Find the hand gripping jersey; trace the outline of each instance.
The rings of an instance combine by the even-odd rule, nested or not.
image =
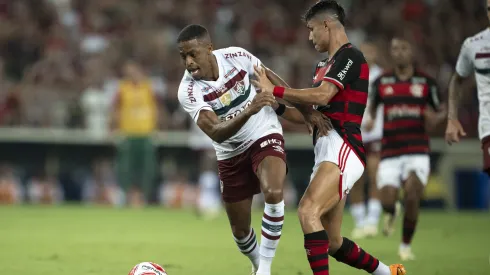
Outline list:
[[[481,140],[486,137],[490,137],[490,28],[488,28],[472,37],[467,38],[462,45],[456,66],[456,72],[463,77],[468,77],[473,71],[475,74],[478,92],[479,108],[480,113],[479,118],[479,136]]]
[[[251,83],[250,79],[254,73],[254,65],[261,66],[261,61],[244,49],[237,47],[231,47],[213,51],[218,63],[219,71],[219,77],[216,81],[194,80],[188,71],[185,72],[179,88],[178,95],[179,102],[196,123],[200,113],[203,110],[213,111],[218,117],[222,121],[233,119],[247,108],[251,103],[256,93],[255,87]],[[282,128],[276,114],[271,107],[264,107],[262,110],[250,118],[244,126],[233,136],[222,143],[217,143],[213,141],[218,160],[228,159],[242,153],[261,137],[275,133],[282,135]]]
[[[332,98],[327,106],[313,106],[317,109],[329,117],[334,128],[346,143],[352,148],[364,165],[365,163],[365,149],[363,145],[360,127],[365,110],[368,96],[369,80],[369,70],[368,65],[362,53],[349,42],[340,48],[330,60],[323,60],[317,64],[313,81],[313,86],[318,87],[324,80],[337,86],[339,90],[337,94]]]

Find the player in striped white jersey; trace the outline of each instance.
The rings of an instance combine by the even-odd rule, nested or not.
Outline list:
[[[254,73],[254,65],[263,66],[260,60],[244,49],[235,47],[214,50],[208,31],[201,25],[189,25],[180,32],[178,39],[178,48],[186,69],[179,88],[178,95],[180,104],[204,133],[211,138],[217,157],[222,196],[235,241],[241,252],[249,257],[253,265],[253,273],[259,275],[270,275],[272,261],[281,236],[284,214],[283,187],[286,174],[286,158],[282,128],[277,116],[281,111],[274,110],[271,106],[276,104],[275,97],[268,93],[257,93],[250,80]],[[265,195],[265,205],[261,231],[262,238],[259,247],[254,231],[251,227],[251,208],[253,196],[261,192]],[[317,116],[322,120],[317,124],[321,127],[324,123],[321,115],[318,111]]]
[[[446,141],[450,144],[455,142],[459,142],[461,136],[467,135],[458,119],[458,102],[461,91],[460,85],[464,78],[469,76],[474,72],[478,90],[479,110],[479,121],[478,123],[479,135],[482,145],[484,158],[483,163],[484,165],[483,170],[490,175],[490,25],[489,27],[475,35],[466,39],[462,45],[456,66],[456,71],[451,80],[449,88],[449,98],[448,121],[446,132]],[[490,20],[490,0],[487,0],[487,13]]]
[[[357,239],[376,236],[378,233],[378,224],[382,208],[378,196],[376,181],[376,177],[380,156],[381,143],[383,128],[383,111],[382,106],[378,107],[373,129],[369,131],[365,129],[367,123],[372,120],[368,112],[369,102],[368,100],[365,114],[361,125],[361,129],[363,142],[366,149],[366,169],[364,174],[356,183],[350,192],[350,211],[354,221],[354,228],[351,234],[352,238]],[[369,93],[372,93],[372,84],[383,72],[382,68],[376,64],[377,54],[377,50],[375,45],[367,42],[361,45],[360,49],[369,65],[369,80],[370,84]],[[369,182],[369,186],[367,208],[364,194],[366,180]]]

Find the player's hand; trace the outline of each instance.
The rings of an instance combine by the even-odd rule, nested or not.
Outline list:
[[[271,106],[276,102],[275,97],[271,94],[273,93],[259,93],[257,94],[256,94],[251,104],[246,110],[247,114],[251,116],[257,113],[265,106]]]
[[[450,145],[452,145],[452,143],[456,143],[460,141],[460,137],[465,136],[467,135],[458,119],[448,119],[448,122],[445,134],[445,138],[446,142]]]
[[[365,131],[370,132],[373,130],[374,126],[374,121],[373,119],[369,117],[370,118],[366,118],[366,120],[363,128],[364,128]]]
[[[305,118],[305,122],[307,126],[310,135],[313,135],[315,125],[318,129],[318,133],[317,138],[328,135],[329,131],[333,129],[333,126],[329,118],[322,113],[316,110],[313,110],[313,112],[307,116]]]
[[[262,90],[259,92],[266,93],[270,93],[272,94],[274,87],[274,86],[268,78],[266,74],[265,70],[263,67],[254,65],[254,71],[255,71],[254,75],[256,79],[251,79],[252,83],[256,88]]]

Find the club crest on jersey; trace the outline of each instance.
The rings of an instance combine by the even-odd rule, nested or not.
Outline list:
[[[388,87],[384,88],[383,93],[386,95],[392,95],[394,93],[394,89],[390,86],[386,86]]]
[[[238,81],[233,88],[233,90],[237,93],[241,95],[244,95],[245,93],[245,85],[244,81]]]
[[[415,85],[411,85],[410,90],[413,96],[418,97],[422,97],[423,95],[423,89],[424,89],[423,85],[417,84],[413,84]]]
[[[221,97],[219,97],[220,102],[224,105],[227,106],[229,106],[231,102],[231,94],[228,92],[224,93]]]

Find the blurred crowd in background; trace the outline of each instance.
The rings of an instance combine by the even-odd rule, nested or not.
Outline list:
[[[44,127],[85,129],[93,135],[106,135],[119,128],[119,112],[114,111],[123,80],[146,80],[154,97],[156,110],[155,121],[156,130],[188,130],[192,122],[179,106],[177,98],[177,89],[183,73],[183,67],[175,43],[179,31],[188,24],[197,23],[206,26],[211,32],[215,47],[239,46],[247,49],[279,74],[294,87],[305,87],[310,85],[313,68],[318,60],[324,57],[315,52],[308,39],[308,32],[301,19],[302,12],[315,1],[277,0],[191,0],[0,0],[0,127]],[[402,34],[410,39],[416,48],[416,64],[438,80],[443,99],[447,98],[447,87],[463,40],[489,25],[482,1],[440,0],[345,0],[340,2],[347,10],[347,32],[353,44],[372,43],[378,48],[378,64],[387,70],[391,67],[387,53],[389,39],[396,34]],[[460,115],[468,134],[475,137],[478,114],[474,81],[468,81]],[[305,131],[304,127],[284,123],[285,131]],[[7,165],[0,173],[5,176],[11,168]]]

